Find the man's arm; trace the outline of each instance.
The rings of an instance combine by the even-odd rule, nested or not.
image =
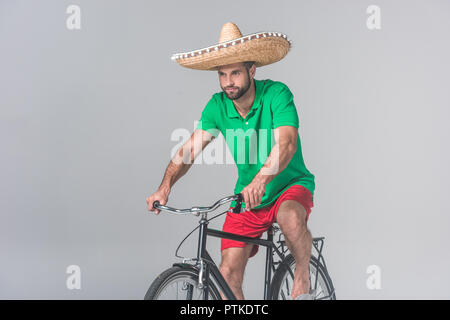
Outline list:
[[[162,182],[159,189],[163,189],[170,190],[175,183],[177,181],[184,175],[185,175],[192,165],[195,159],[198,155],[215,137],[206,131],[200,129],[196,129],[193,133],[188,141],[182,146],[178,150],[166,169]]]
[[[260,203],[265,190],[265,186],[277,176],[282,171],[286,168],[296,151],[297,145],[297,138],[298,128],[291,126],[281,126],[274,129],[275,143],[271,150],[271,151],[263,166],[255,176],[251,183],[243,189],[241,193],[243,194],[245,203],[251,208],[258,206]]]
[[[194,162],[195,159],[200,153],[215,137],[215,136],[206,131],[200,129],[196,129],[191,136],[189,140],[180,147],[168,165],[161,183],[157,191],[152,195],[146,199],[149,211],[154,211],[157,215],[160,211],[152,207],[154,201],[158,200],[162,205],[166,204],[172,187],[182,176],[186,174]]]
[[[274,130],[275,143],[265,163],[258,173],[253,179],[266,185],[271,181],[282,171],[286,168],[296,151],[297,145],[297,137],[298,129],[291,126],[280,126]]]

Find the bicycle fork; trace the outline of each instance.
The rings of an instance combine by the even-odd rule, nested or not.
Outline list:
[[[210,280],[210,273],[223,291],[223,294],[229,299],[235,300],[236,298],[234,294],[228,285],[226,281],[213,261],[209,254],[206,250],[206,240],[208,233],[208,226],[207,213],[202,213],[202,217],[200,221],[198,244],[197,259],[197,263],[196,265],[199,270],[198,288],[203,290],[203,299],[206,300],[208,299],[209,288],[208,284]],[[206,278],[206,285],[204,282]]]

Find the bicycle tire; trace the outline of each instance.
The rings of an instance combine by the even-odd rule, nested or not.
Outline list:
[[[330,300],[336,300],[336,296],[334,291],[334,287],[331,279],[325,267],[313,256],[311,256],[310,261],[310,271],[312,266],[316,271],[318,267],[318,277],[321,277],[323,282],[327,289]],[[286,267],[280,266],[275,272],[272,282],[271,289],[271,293],[269,296],[271,300],[278,300],[280,293],[281,287],[287,273],[289,272]],[[293,271],[295,266],[295,260],[291,253],[285,257],[284,261]],[[311,281],[311,286],[313,285],[313,281]]]
[[[144,300],[152,300],[165,299],[161,298],[161,294],[165,288],[166,288],[175,280],[183,280],[187,281],[191,285],[195,286],[198,281],[199,273],[198,269],[190,265],[180,266],[181,265],[176,265],[162,272],[153,282],[147,291],[145,295]],[[210,300],[221,300],[221,297],[217,288],[213,282],[210,279],[208,282],[209,290],[209,294]],[[175,299],[167,298],[167,300],[179,300]],[[202,289],[195,288],[200,291]],[[203,293],[199,295],[203,297]],[[186,299],[178,299],[181,300],[188,300]]]

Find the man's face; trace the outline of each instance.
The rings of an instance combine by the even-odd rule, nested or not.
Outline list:
[[[238,99],[242,96],[249,90],[251,83],[251,79],[250,75],[248,71],[245,67],[244,63],[229,64],[231,65],[222,66],[218,68],[218,73],[220,85],[222,89],[229,99],[234,100]]]

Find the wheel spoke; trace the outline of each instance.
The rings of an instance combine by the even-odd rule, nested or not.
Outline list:
[[[215,284],[211,282],[205,284],[209,288],[207,297],[204,296],[204,290],[197,287],[198,283],[197,284],[198,275],[197,271],[193,270],[180,269],[176,268],[171,268],[166,271],[167,275],[159,277],[157,281],[159,281],[158,285],[152,286],[146,296],[146,299],[158,299],[181,300],[202,300],[205,298],[209,300],[214,300],[221,299]],[[152,288],[153,292],[149,293]]]

